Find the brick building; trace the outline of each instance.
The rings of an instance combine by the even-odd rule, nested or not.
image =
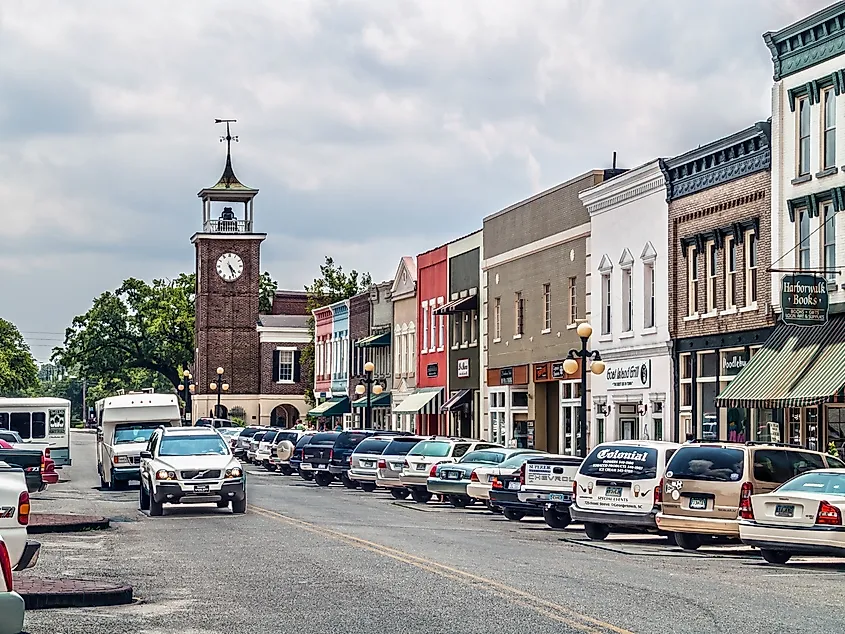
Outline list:
[[[682,438],[688,432],[704,438],[750,440],[751,412],[741,408],[716,408],[716,396],[727,386],[768,338],[774,321],[771,309],[771,288],[767,269],[771,261],[770,176],[770,125],[763,122],[663,162],[669,206],[669,301],[676,309],[670,312],[670,329],[673,345],[676,435]]]

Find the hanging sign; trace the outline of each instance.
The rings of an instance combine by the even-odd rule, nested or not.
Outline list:
[[[807,274],[790,274],[783,277],[781,283],[781,318],[784,323],[799,326],[815,326],[824,324],[828,321],[829,299],[827,281],[823,276]]]

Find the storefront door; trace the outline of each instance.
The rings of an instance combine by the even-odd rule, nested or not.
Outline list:
[[[620,418],[620,440],[638,440],[638,419],[634,418]]]

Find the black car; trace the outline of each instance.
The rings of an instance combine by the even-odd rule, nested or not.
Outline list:
[[[339,477],[347,488],[357,488],[358,484],[348,478],[347,473],[351,466],[351,455],[360,442],[371,436],[390,436],[407,435],[409,432],[403,432],[363,429],[342,431],[337,438],[333,447],[329,463],[329,471],[334,477]]]
[[[521,483],[520,474],[513,475],[502,475],[494,476],[489,496],[491,507],[500,509],[508,520],[518,521],[527,516],[543,517],[543,510],[541,506],[519,501],[518,496]]]
[[[342,432],[319,432],[310,437],[310,441],[303,446],[301,462],[299,466],[299,474],[306,479],[314,478],[319,486],[327,486],[333,481],[335,476],[329,470],[335,443]],[[306,477],[306,473],[312,477]]]
[[[301,436],[297,442],[289,462],[290,467],[293,472],[297,472],[303,479],[308,480],[313,479],[313,472],[309,471],[304,471],[300,469],[304,448],[317,433],[310,433],[310,432]]]

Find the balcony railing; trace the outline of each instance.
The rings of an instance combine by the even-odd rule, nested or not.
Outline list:
[[[252,233],[252,222],[244,220],[224,220],[218,219],[207,221],[204,226],[204,232],[209,233],[222,233],[226,234],[245,233]]]

